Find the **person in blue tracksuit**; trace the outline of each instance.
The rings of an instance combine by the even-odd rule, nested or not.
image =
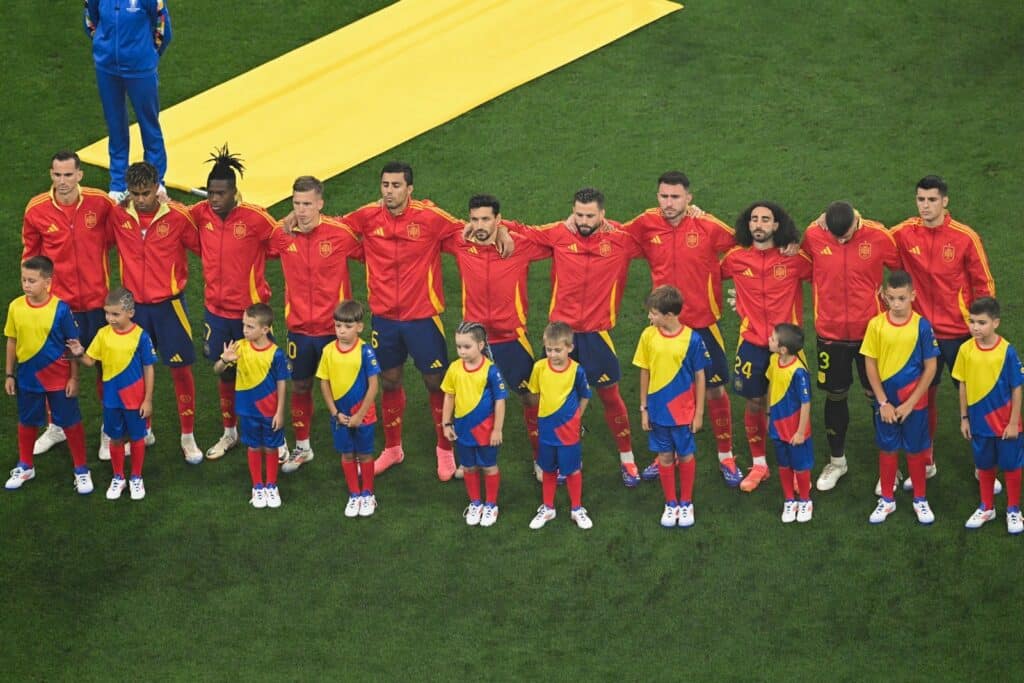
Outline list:
[[[158,62],[171,39],[171,21],[164,0],[86,0],[84,16],[85,30],[92,40],[98,87],[109,136],[110,178],[110,195],[120,199],[126,191],[125,175],[129,159],[129,130],[126,97],[131,102],[140,126],[145,160],[156,167],[162,191],[167,164],[166,150],[159,122]]]

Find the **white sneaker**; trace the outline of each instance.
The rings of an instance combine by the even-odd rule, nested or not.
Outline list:
[[[253,507],[258,509],[265,508],[267,504],[264,486],[259,486],[257,487],[253,487],[250,502]]]
[[[478,525],[480,523],[483,512],[483,503],[470,503],[465,509],[463,514],[467,525],[472,526]]]
[[[358,516],[360,504],[360,496],[357,494],[350,494],[349,498],[344,510],[345,517],[354,518]]]
[[[126,487],[126,483],[124,478],[118,475],[114,475],[108,488],[106,494],[106,498],[109,500],[115,500],[120,498],[123,492]]]
[[[529,524],[529,528],[534,530],[542,528],[546,523],[556,517],[556,512],[554,508],[549,508],[545,505],[542,504],[538,509],[536,514]]]
[[[46,452],[59,443],[66,441],[66,436],[62,428],[54,424],[49,424],[45,430],[37,437],[33,447],[33,454],[38,455]]]
[[[847,473],[849,467],[845,464],[838,465],[830,462],[823,469],[816,482],[816,486],[819,491],[825,491],[833,489],[836,485],[839,479]]]
[[[314,459],[314,453],[311,448],[296,446],[291,450],[290,454],[283,462],[281,466],[282,472],[289,473],[293,473],[304,464]]]
[[[660,525],[665,528],[675,528],[677,524],[679,507],[677,503],[675,504],[666,504],[663,511],[660,521]]]
[[[934,477],[937,473],[937,467],[933,464],[926,466],[926,480]],[[909,492],[913,491],[913,484],[912,480],[909,476],[903,483],[903,489],[905,492]]]
[[[913,506],[919,523],[926,525],[933,523],[935,519],[934,515],[926,499],[914,500]]]
[[[897,470],[894,486],[894,492],[899,489],[902,476],[902,472],[899,470]],[[882,496],[881,485],[880,479],[876,480],[875,495],[880,497]]]
[[[797,512],[798,503],[794,500],[785,500],[783,510],[781,517],[781,521],[784,523],[791,523],[795,521]]]
[[[76,492],[80,495],[87,495],[92,493],[94,489],[90,471],[86,470],[84,473],[76,473],[74,476],[73,482]]]
[[[131,477],[129,480],[130,498],[135,501],[144,499],[146,493],[143,480],[141,477]]]
[[[582,507],[571,511],[570,515],[572,520],[576,523],[578,527],[585,530],[592,528],[593,524],[592,520],[588,516],[586,508]]]
[[[10,490],[14,490],[18,489],[26,482],[34,478],[35,474],[34,468],[23,468],[20,463],[10,471],[10,476],[5,485],[5,489]]]
[[[992,520],[996,517],[996,513],[994,509],[987,509],[977,508],[965,524],[965,528],[970,529],[977,529],[984,525],[987,522]]]
[[[485,504],[482,516],[480,520],[480,527],[488,527],[492,526],[496,523],[499,512],[499,507],[495,504]]]
[[[203,459],[203,453],[199,448],[195,440],[194,434],[181,435],[181,448],[186,462],[193,465],[200,464]]]
[[[1011,508],[1007,510],[1006,518],[1008,534],[1017,535],[1024,532],[1024,519],[1019,508]]]
[[[108,461],[111,459],[110,452],[110,438],[106,433],[101,431],[100,444],[98,451],[98,459],[102,461]],[[128,454],[128,446],[126,443],[126,454]]]
[[[280,508],[282,503],[278,487],[275,485],[269,485],[265,487],[265,496],[267,508]]]
[[[144,443],[147,447],[155,444],[156,440],[155,434],[153,433],[152,429],[147,429],[147,432],[144,438]]]
[[[360,495],[359,514],[360,517],[368,517],[373,515],[377,506],[377,502],[374,494],[367,494]]]
[[[237,433],[224,433],[216,443],[207,450],[206,455],[206,459],[215,460],[224,456],[226,452],[237,445],[238,441]],[[263,507],[262,505],[257,507]]]
[[[887,501],[883,498],[880,498],[876,507],[869,518],[869,522],[873,524],[879,524],[884,522],[890,514],[891,514],[895,511],[896,507],[895,501]]]
[[[535,462],[533,466],[534,470],[535,477],[538,482],[543,482],[543,471],[537,463]]]
[[[800,501],[797,508],[796,519],[797,523],[805,523],[812,520],[813,512],[813,502],[808,500],[809,501]]]
[[[678,522],[678,526],[682,528],[690,528],[695,524],[694,509],[692,503],[683,503],[679,505]]]

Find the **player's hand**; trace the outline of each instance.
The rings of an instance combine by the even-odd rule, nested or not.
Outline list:
[[[913,410],[913,406],[908,402],[904,402],[895,408],[894,414],[895,414],[896,421],[902,423],[905,419]]]
[[[1017,439],[1020,433],[1018,425],[1010,423],[1004,431],[1002,437],[1005,440],[1013,440]],[[963,421],[961,422],[965,423],[968,421]]]
[[[453,426],[444,426],[443,431],[445,438],[452,442],[456,441],[457,437],[456,433]]]
[[[967,440],[972,440],[972,435],[970,427],[970,424],[968,420],[961,420],[960,425],[960,429],[962,436]]]
[[[226,364],[234,362],[238,360],[238,352],[240,345],[239,341],[228,343],[224,343],[222,353],[219,359]]]
[[[362,425],[365,415],[354,414],[348,417],[347,422],[347,426],[350,428],[356,428]]]
[[[152,400],[146,400],[142,402],[140,407],[139,412],[140,417],[145,418],[150,417],[153,413],[152,404]]]
[[[699,206],[692,204],[688,204],[683,214],[687,217],[698,219],[703,217],[705,213]]]
[[[490,440],[490,446],[501,446],[503,439],[502,430],[492,429]]]
[[[800,252],[800,246],[797,242],[793,242],[780,249],[780,253],[784,256],[790,257],[795,256]]]
[[[643,431],[651,431],[651,428],[648,414],[646,410],[641,410],[641,426]]]
[[[82,356],[84,352],[84,348],[79,339],[68,339],[65,345],[68,350],[74,357],[78,357]]]
[[[7,377],[5,381],[5,391],[7,395],[12,396],[16,395],[16,385],[15,378],[11,377]]]
[[[73,377],[68,379],[65,390],[66,397],[70,398],[77,397],[79,390],[79,380]]]
[[[897,421],[895,408],[893,407],[891,403],[887,403],[879,407],[879,415],[882,421],[887,424],[892,424]]]
[[[510,257],[513,253],[515,249],[515,245],[507,227],[503,225],[499,225],[496,231],[495,240],[495,244],[500,256],[504,259]]]
[[[563,222],[568,229],[571,234],[577,234],[578,232],[577,226],[575,218],[575,214],[570,214]]]
[[[735,312],[737,300],[735,288],[729,288],[726,292],[726,301],[731,310]]]
[[[292,233],[296,228],[298,224],[297,218],[295,216],[294,211],[291,211],[280,220],[283,231],[287,233]]]
[[[818,226],[823,229],[827,229],[826,215],[823,211],[814,222]]]
[[[693,419],[691,423],[691,432],[695,434],[701,430],[703,426],[703,414],[695,414]]]

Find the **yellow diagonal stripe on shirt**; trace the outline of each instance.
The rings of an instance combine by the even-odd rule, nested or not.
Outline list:
[[[403,0],[161,112],[169,163],[166,185],[185,190],[203,186],[210,167],[204,163],[214,147],[229,141],[231,150],[243,155],[248,171],[239,186],[246,200],[267,207],[290,195],[291,184],[299,174],[329,178],[454,118],[518,86],[566,64],[682,7],[678,3],[658,0]],[[83,161],[108,168],[107,138],[78,151]],[[142,148],[137,126],[132,126],[132,162],[141,159]]]

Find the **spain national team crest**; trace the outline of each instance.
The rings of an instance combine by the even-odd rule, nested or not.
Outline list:
[[[159,237],[166,237],[169,233],[169,226],[166,222],[162,221],[156,227],[156,232]]]
[[[945,262],[953,262],[955,258],[955,249],[953,245],[948,243],[944,245],[941,252],[942,258]]]
[[[685,243],[688,248],[696,248],[699,244],[700,240],[699,235],[697,232],[692,231],[685,234]]]
[[[247,228],[244,222],[238,222],[232,225],[232,233],[235,238],[240,240],[245,238],[247,235]]]
[[[872,252],[872,247],[870,243],[865,242],[860,244],[857,251],[858,255],[862,260],[866,260],[870,259]]]
[[[97,214],[92,211],[88,211],[85,215],[84,221],[87,228],[92,229],[96,227],[98,221]]]
[[[325,240],[318,243],[318,252],[321,257],[327,258],[332,254],[333,250],[332,244],[328,241]]]
[[[419,225],[415,223],[410,223],[407,227],[407,234],[410,239],[416,240],[420,238],[421,233],[421,229]]]
[[[774,278],[778,280],[782,280],[786,279],[788,271],[787,266],[780,264],[774,265],[772,273]]]
[[[611,243],[606,240],[602,240],[599,245],[598,250],[599,254],[603,257],[606,257],[610,255],[612,251],[612,247]]]

